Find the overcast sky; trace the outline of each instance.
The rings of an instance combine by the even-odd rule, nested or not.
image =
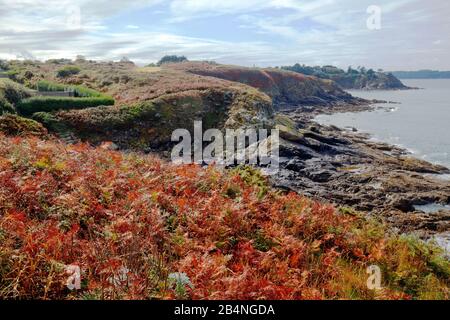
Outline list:
[[[333,64],[342,67],[363,65],[368,67],[389,70],[409,70],[426,68],[450,70],[450,1],[446,0],[316,0],[312,1],[296,0],[138,0],[134,1],[114,0],[0,0],[0,58],[6,59],[25,58],[44,60],[51,58],[73,58],[79,54],[95,60],[117,60],[125,56],[140,64],[154,62],[166,54],[186,55],[191,60],[204,59],[233,64],[265,66],[289,65],[297,62],[311,65]],[[377,14],[367,9],[374,5],[381,9],[380,29],[376,29]]]

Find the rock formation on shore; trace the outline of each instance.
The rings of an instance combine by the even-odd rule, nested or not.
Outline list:
[[[398,90],[413,89],[406,86],[396,77],[392,73],[367,69],[363,67],[356,69],[349,67],[347,71],[341,69],[333,66],[322,66],[310,67],[305,65],[295,64],[296,65],[282,67],[283,70],[288,70],[304,74],[315,76],[319,78],[331,80],[344,89],[373,90]]]

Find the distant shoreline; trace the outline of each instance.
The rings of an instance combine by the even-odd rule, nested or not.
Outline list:
[[[446,71],[426,70],[420,70],[416,71],[392,71],[391,73],[396,77],[400,79],[411,79],[411,80],[415,79],[419,80],[428,79],[450,79],[450,71]]]

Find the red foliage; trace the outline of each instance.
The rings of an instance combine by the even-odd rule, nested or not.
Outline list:
[[[84,144],[68,146],[61,143],[30,138],[16,139],[0,136],[0,292],[3,297],[72,299],[82,297],[143,299],[188,297],[194,299],[307,299],[338,298],[328,284],[334,281],[338,271],[336,261],[340,257],[353,257],[361,263],[365,262],[364,248],[359,248],[351,231],[353,218],[337,213],[333,207],[313,202],[294,193],[282,194],[269,191],[261,200],[258,187],[247,184],[239,176],[221,172],[213,168],[203,169],[196,166],[172,166],[155,158],[121,153]],[[63,267],[76,264],[81,268],[82,289],[70,292],[65,285],[67,278]],[[191,282],[182,293],[168,279],[169,273],[185,273]]]

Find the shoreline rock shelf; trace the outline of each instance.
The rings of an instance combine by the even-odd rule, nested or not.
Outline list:
[[[296,127],[287,134],[281,126],[280,135],[282,139],[280,149],[281,164],[280,174],[271,178],[273,186],[298,192],[312,198],[361,211],[380,218],[400,233],[414,233],[425,239],[450,232],[450,211],[447,206],[450,202],[450,181],[436,178],[437,175],[450,173],[448,168],[410,157],[406,150],[384,143],[371,141],[367,134],[361,134],[331,126],[320,125],[311,119],[320,112],[317,107],[313,112],[304,112],[304,107],[282,112],[280,116],[290,120]],[[322,112],[360,111],[370,109],[374,106],[342,106],[325,108]],[[430,203],[440,204],[440,210],[424,212],[420,206]]]

